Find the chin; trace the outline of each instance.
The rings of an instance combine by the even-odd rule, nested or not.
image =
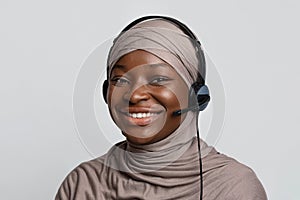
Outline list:
[[[152,138],[138,138],[134,137],[130,136],[132,137],[126,137],[128,141],[134,144],[141,145],[145,145],[153,143]]]

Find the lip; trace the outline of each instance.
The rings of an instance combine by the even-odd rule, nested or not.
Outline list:
[[[123,109],[119,111],[124,117],[129,124],[134,125],[142,126],[146,126],[152,123],[156,120],[162,115],[163,111],[164,110],[158,109],[152,109],[145,107],[130,107],[132,108],[124,109]]]
[[[159,113],[164,111],[161,109],[150,107],[130,107],[125,109],[120,109],[120,112],[125,113],[149,113],[147,112],[152,113]]]

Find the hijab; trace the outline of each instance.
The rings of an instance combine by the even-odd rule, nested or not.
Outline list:
[[[205,67],[199,69],[198,66],[197,48],[199,48],[196,41],[192,39],[187,35],[178,27],[170,22],[162,19],[156,19],[154,20],[146,21],[136,25],[127,31],[120,34],[114,41],[114,43],[110,50],[107,61],[108,69],[108,75],[110,75],[115,63],[123,56],[135,50],[144,50],[153,54],[171,65],[189,86],[196,81],[199,73],[205,79],[206,72]]]

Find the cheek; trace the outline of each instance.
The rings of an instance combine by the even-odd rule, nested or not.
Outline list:
[[[176,88],[170,89],[170,88],[167,90],[162,90],[158,92],[156,96],[159,97],[159,101],[168,108],[172,110],[173,109],[177,109],[184,108],[188,106],[188,92],[186,88]]]
[[[116,88],[112,86],[111,85],[108,89],[108,97],[107,95],[108,104],[111,108],[112,107],[118,102],[122,99],[123,93],[121,89]]]
[[[109,87],[108,90],[107,98],[107,102],[110,114],[113,120],[115,121],[117,116],[116,111],[115,109],[117,104],[118,104],[119,98],[117,95],[116,89],[115,91],[112,87]]]
[[[165,104],[163,105],[168,105],[170,107],[179,107],[177,106],[181,103],[179,103],[179,100],[177,95],[171,91],[161,91],[159,94],[161,101]]]
[[[110,107],[111,103],[112,105],[112,100],[113,88],[112,90],[110,86],[108,89],[107,99],[109,107]]]

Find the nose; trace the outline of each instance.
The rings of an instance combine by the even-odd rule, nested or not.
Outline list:
[[[147,101],[150,97],[150,95],[148,89],[146,85],[138,85],[140,86],[133,87],[129,90],[127,92],[124,96],[124,100],[129,102],[131,104],[135,104],[141,101]]]

